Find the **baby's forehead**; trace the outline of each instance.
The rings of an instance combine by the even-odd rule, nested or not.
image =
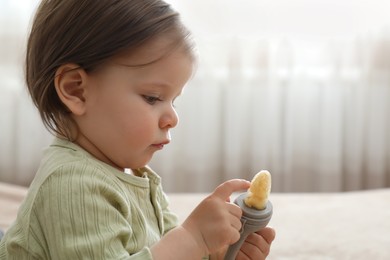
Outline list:
[[[150,64],[163,58],[173,53],[181,52],[188,55],[189,58],[193,59],[194,56],[190,48],[186,45],[185,41],[174,39],[171,37],[162,35],[164,36],[156,37],[137,47],[126,50],[113,57],[113,62],[121,64],[126,64],[130,66],[134,65],[135,66],[145,64]]]

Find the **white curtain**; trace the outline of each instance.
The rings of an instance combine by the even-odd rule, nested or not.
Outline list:
[[[165,152],[158,155],[152,165],[165,174],[167,185],[174,190],[210,190],[223,180],[238,177],[251,178],[259,169],[269,169],[273,175],[273,189],[277,191],[339,191],[388,187],[390,174],[390,47],[387,33],[377,38],[369,40],[356,40],[344,45],[324,44],[316,64],[301,68],[293,57],[300,58],[297,50],[286,42],[270,44],[259,42],[257,51],[248,50],[245,41],[235,41],[228,54],[231,59],[224,71],[214,71],[208,68],[201,70],[185,91],[177,107],[182,120],[173,136],[174,142]],[[257,53],[256,63],[251,67],[242,63],[238,50]],[[214,45],[220,46],[221,42]]]
[[[390,22],[387,12],[390,6],[386,1],[315,1],[306,0],[294,1],[285,0],[265,1],[189,1],[170,1],[182,14],[184,21],[193,31],[199,54],[199,65],[196,73],[177,102],[177,108],[180,118],[179,126],[172,132],[173,142],[156,155],[150,165],[162,176],[167,192],[199,192],[210,191],[221,182],[230,178],[250,178],[261,169],[269,169],[273,177],[273,191],[289,191],[312,192],[358,190],[390,187],[390,32],[386,29]],[[39,163],[42,148],[50,143],[51,138],[44,128],[24,89],[21,67],[25,29],[15,33],[2,23],[0,29],[0,62],[2,85],[0,89],[0,160],[0,180],[28,185]],[[29,8],[25,7],[19,28],[27,28],[27,18],[35,5],[30,3]],[[18,14],[19,10],[9,0],[1,3]],[[8,15],[7,24],[13,22],[18,15]]]

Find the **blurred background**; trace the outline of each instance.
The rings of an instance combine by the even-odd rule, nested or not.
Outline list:
[[[172,133],[172,143],[155,156],[150,166],[162,176],[166,192],[209,192],[223,181],[232,178],[245,178],[249,180],[261,169],[268,169],[273,176],[273,192],[333,192],[390,187],[390,0],[212,0],[168,0],[182,15],[183,20],[193,33],[199,57],[197,72],[176,104],[181,123]],[[27,94],[23,78],[23,61],[27,34],[32,15],[37,5],[38,0],[0,0],[0,181],[28,186],[39,164],[43,149],[51,142],[52,137],[45,129]]]

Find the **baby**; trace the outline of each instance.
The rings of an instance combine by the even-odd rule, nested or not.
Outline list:
[[[228,246],[239,239],[241,208],[227,201],[232,193],[249,187],[249,181],[237,179],[230,180],[220,185],[200,203],[182,224],[177,223],[177,217],[169,210],[167,197],[163,191],[160,177],[147,166],[154,153],[163,149],[171,141],[170,130],[176,126],[179,120],[173,104],[192,74],[195,61],[192,42],[188,31],[181,22],[178,14],[166,2],[154,0],[42,0],[35,15],[27,45],[25,74],[28,89],[45,125],[55,136],[53,143],[45,151],[39,168],[29,190],[28,196],[20,208],[17,219],[0,242],[0,259],[199,259],[203,258],[222,259]],[[250,236],[243,245],[237,259],[265,259],[275,235],[273,229],[267,228]]]

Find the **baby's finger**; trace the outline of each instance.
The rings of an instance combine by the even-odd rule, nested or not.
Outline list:
[[[250,254],[260,254],[265,256],[269,254],[270,248],[270,244],[260,235],[256,233],[251,233],[253,234],[248,235],[241,249],[244,253],[248,254],[250,251],[251,253]]]
[[[236,216],[231,216],[230,221],[231,225],[235,230],[240,231],[242,226],[242,223],[239,218],[235,217]]]
[[[243,259],[247,260],[248,259],[252,259],[261,260],[266,258],[266,254],[264,254],[258,246],[247,241],[245,241],[241,247],[237,255],[236,260],[240,260]]]
[[[269,227],[266,227],[257,232],[256,233],[263,237],[265,241],[269,244],[271,244],[275,238],[275,230],[273,228]]]
[[[236,204],[228,203],[227,202],[228,212],[236,218],[239,219],[241,219],[242,215],[242,209],[238,206]]]
[[[240,179],[233,179],[225,182],[218,186],[213,193],[215,195],[226,201],[231,195],[234,191],[235,192],[247,189],[250,187],[250,182],[246,180]]]

